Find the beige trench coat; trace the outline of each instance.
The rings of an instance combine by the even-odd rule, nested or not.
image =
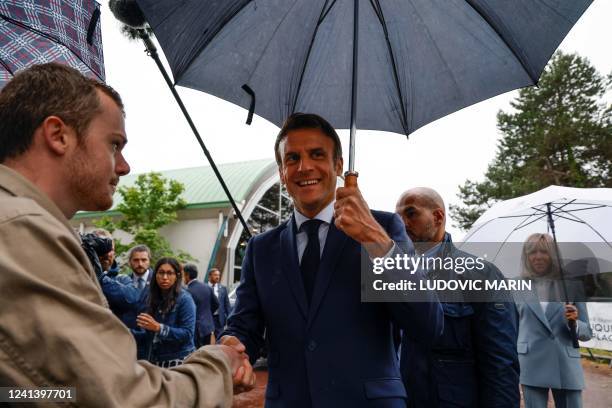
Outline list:
[[[95,407],[231,407],[232,382],[228,358],[214,346],[205,347],[192,354],[181,367],[163,369],[143,361],[136,361],[136,344],[130,332],[110,311],[88,260],[67,220],[54,203],[21,175],[0,164],[0,313],[0,386],[38,387],[49,386],[76,387],[76,406]]]

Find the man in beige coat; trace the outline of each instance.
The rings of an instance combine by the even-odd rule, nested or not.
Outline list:
[[[114,407],[231,406],[233,388],[247,390],[254,381],[252,370],[242,350],[223,346],[210,346],[199,349],[186,359],[184,365],[171,369],[163,369],[143,361],[136,361],[136,345],[127,328],[111,313],[89,262],[68,222],[78,210],[104,211],[109,208],[120,176],[129,173],[129,166],[121,154],[126,141],[123,107],[119,95],[108,86],[86,78],[73,69],[55,64],[46,64],[31,68],[18,74],[0,92],[0,284],[3,294],[0,298],[0,386],[36,388],[49,387],[75,387],[76,405],[90,407]]]

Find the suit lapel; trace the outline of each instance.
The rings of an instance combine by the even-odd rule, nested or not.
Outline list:
[[[556,316],[563,308],[562,304],[557,302],[551,302],[550,304],[549,302],[547,309],[545,313],[546,316],[548,321],[551,322],[555,319]]]
[[[537,292],[534,287],[534,289],[524,293],[516,293],[516,301],[519,303],[523,303],[525,307],[529,308],[532,312],[545,328],[552,332],[552,330],[547,318],[546,318],[545,314],[538,297]],[[535,285],[535,281],[531,282]]]
[[[542,307],[540,303],[536,301],[529,300],[526,304],[533,312],[543,325],[552,333],[552,329],[550,325],[548,320],[545,315]]]
[[[291,219],[287,224],[287,228],[281,231],[280,238],[281,253],[283,254],[281,267],[284,275],[287,279],[294,297],[304,318],[307,319],[308,309],[305,291],[302,279],[297,256],[297,250],[295,234],[295,222],[292,215]]]
[[[308,311],[308,322],[307,326],[309,327],[314,319],[323,297],[328,287],[332,274],[339,259],[343,248],[347,240],[348,236],[336,228],[332,218],[329,228],[314,288],[312,297],[312,301]]]

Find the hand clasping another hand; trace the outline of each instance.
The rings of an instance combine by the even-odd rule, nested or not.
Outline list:
[[[256,380],[256,376],[251,365],[244,345],[234,336],[223,336],[219,342],[220,346],[230,360],[233,378],[234,392],[236,394],[248,391],[254,388]]]

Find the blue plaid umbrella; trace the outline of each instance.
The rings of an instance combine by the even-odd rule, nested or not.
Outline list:
[[[17,72],[32,65],[50,62],[63,63],[77,69],[85,75],[105,81],[103,58],[101,35],[99,20],[100,14],[99,4],[93,0],[0,0],[0,89]]]

